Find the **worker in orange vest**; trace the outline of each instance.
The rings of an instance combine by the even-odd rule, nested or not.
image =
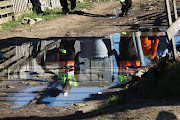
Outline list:
[[[122,31],[120,40],[119,45],[119,52],[120,54],[118,55],[116,50],[114,48],[113,52],[115,56],[117,63],[119,69],[118,76],[120,82],[124,82],[128,81],[128,77],[134,73],[134,70],[128,70],[127,67],[129,66],[133,66],[135,67],[140,66],[140,61],[134,45],[133,38],[133,33],[131,32],[123,32]]]
[[[62,40],[60,44],[59,52],[58,56],[59,62],[59,68],[60,66],[58,76],[60,82],[60,86],[62,86],[62,91],[64,96],[68,96],[69,93],[72,86],[78,86],[78,83],[77,82],[74,74],[75,70],[75,50],[74,46],[75,42],[74,40]]]
[[[141,41],[141,44],[143,52],[145,57],[151,60],[151,62],[154,62],[158,60],[157,55],[157,51],[159,42],[158,35],[159,37],[160,33],[157,34],[152,37],[151,33],[152,34],[151,30],[145,30],[145,31],[141,33],[141,39],[140,37]],[[150,37],[154,40],[150,40],[149,38]]]

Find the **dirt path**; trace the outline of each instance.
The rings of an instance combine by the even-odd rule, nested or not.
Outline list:
[[[131,14],[125,17],[120,17],[112,19],[108,17],[111,15],[114,15],[114,8],[121,7],[119,1],[114,1],[106,3],[98,3],[94,5],[94,8],[85,12],[76,12],[73,14],[47,22],[40,24],[35,25],[21,26],[15,29],[13,29],[8,32],[1,32],[0,35],[0,39],[12,37],[21,37],[38,38],[59,37],[70,36],[74,37],[101,36],[107,36],[110,34],[123,31],[136,30],[141,26],[151,27],[154,26],[160,26],[164,19],[162,12],[164,11],[163,4],[159,1],[158,0],[155,4],[153,1],[147,1],[133,0],[133,5]],[[149,7],[153,5],[157,5],[153,7]]]
[[[97,116],[102,116],[106,118],[115,118],[117,119],[124,118],[128,120],[155,120],[161,112],[163,117],[167,118],[168,113],[172,113],[180,119],[180,104],[178,100],[172,100],[167,99],[159,100],[151,100],[138,97],[134,96],[133,91],[135,89],[129,91],[125,94],[123,93],[121,88],[117,87],[107,90],[107,93],[105,95],[97,96],[96,95],[94,99],[68,107],[56,107],[46,106],[43,104],[34,104],[36,100],[31,102],[29,105],[24,107],[15,109],[11,109],[10,107],[13,103],[6,103],[2,101],[7,97],[7,93],[15,93],[22,88],[16,89],[21,86],[17,86],[13,88],[6,86],[0,87],[0,97],[1,95],[0,104],[1,107],[0,112],[0,119],[22,119],[35,120],[39,119],[48,120],[56,119],[65,120],[96,120]],[[108,17],[113,14],[114,14],[113,9],[120,6],[119,1],[114,1],[106,3],[102,3],[96,4],[94,8],[88,11],[84,12],[76,12],[76,14],[73,14],[47,22],[40,24],[25,26],[21,26],[17,28],[13,29],[8,32],[0,32],[0,39],[4,39],[14,37],[42,38],[57,37],[62,37],[67,36],[72,37],[103,36],[107,36],[110,34],[123,31],[132,31],[136,30],[140,27],[166,27],[166,18],[162,2],[164,0],[153,2],[155,1],[139,0],[133,0],[133,6],[132,13],[125,17],[120,17],[112,19]],[[96,107],[104,102],[109,96],[114,94],[122,96],[128,98],[125,104],[108,108],[97,110]],[[13,85],[18,84],[16,81],[12,82],[10,80],[9,84]],[[34,84],[39,84],[38,82]],[[150,6],[155,5],[152,7]]]

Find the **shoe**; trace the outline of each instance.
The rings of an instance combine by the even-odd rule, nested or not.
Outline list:
[[[129,10],[124,14],[129,15],[130,14],[130,10]]]
[[[119,14],[119,17],[124,17],[125,16],[125,12],[121,12],[123,13]]]
[[[69,9],[63,9],[63,14],[68,15],[69,15]]]

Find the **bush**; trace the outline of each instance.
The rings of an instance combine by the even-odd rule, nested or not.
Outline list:
[[[180,62],[164,62],[151,69],[146,73],[144,74],[138,84],[138,91],[140,94],[141,95],[148,97],[180,97],[180,86],[179,88],[180,82],[180,75],[179,77],[180,69]]]

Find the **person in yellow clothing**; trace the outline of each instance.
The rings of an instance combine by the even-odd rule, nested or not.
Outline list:
[[[58,76],[60,83],[59,85],[62,86],[62,91],[64,96],[68,96],[69,93],[71,88],[73,87],[71,86],[73,86],[77,87],[78,85],[78,81],[77,83],[76,79],[74,75],[74,72],[73,71],[71,72],[67,72],[61,73],[63,72],[58,73]]]
[[[77,87],[78,85],[77,81],[76,80],[74,72],[75,72],[75,51],[74,47],[75,41],[73,40],[62,40],[60,44],[59,52],[58,56],[59,64],[59,69],[58,76],[59,82],[60,84],[58,85],[62,86],[62,92],[64,96],[68,96],[69,93],[72,86],[73,86]]]
[[[153,36],[153,40],[149,40],[150,35],[148,36],[146,32],[142,32],[141,36],[140,40],[141,38],[141,44],[143,52],[145,57],[151,60],[151,62],[153,62],[157,61],[157,52],[159,41],[158,36],[154,35],[156,36]]]

